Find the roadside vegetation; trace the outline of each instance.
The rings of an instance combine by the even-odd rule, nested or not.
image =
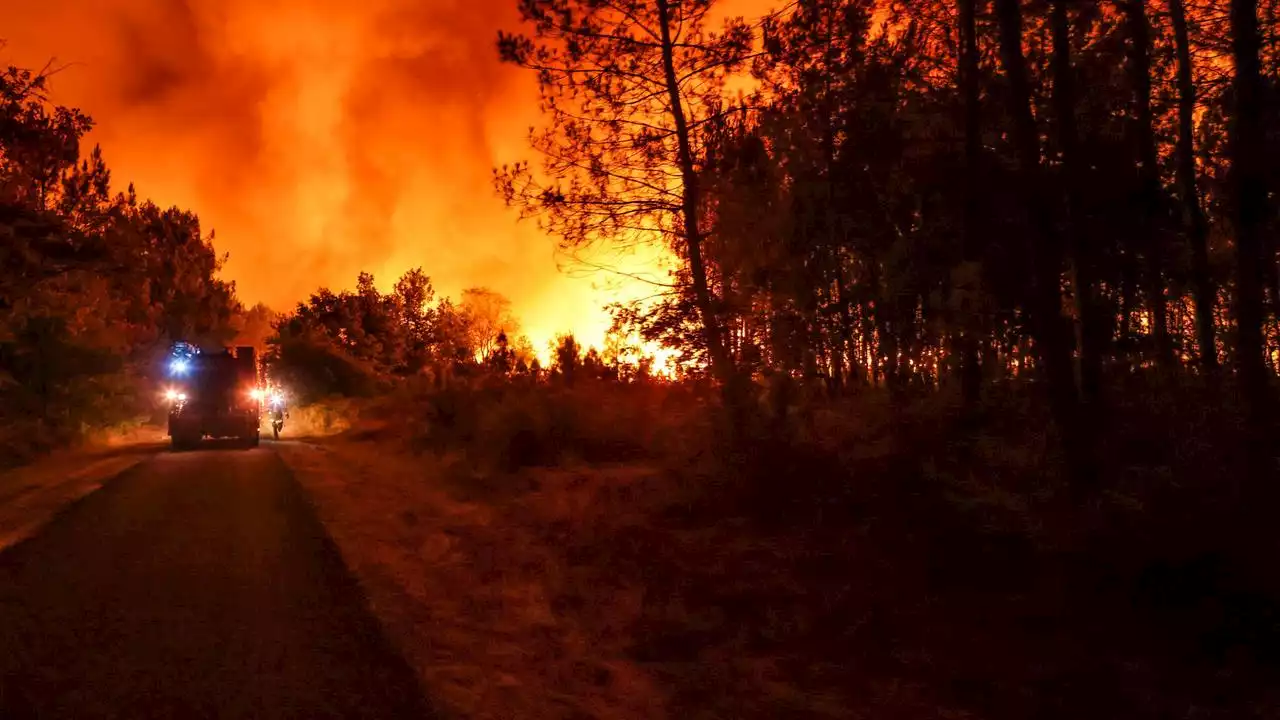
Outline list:
[[[789,403],[781,417],[762,386],[750,413],[749,441],[731,450],[717,392],[696,383],[578,376],[570,385],[554,370],[540,382],[485,373],[441,387],[407,381],[392,394],[346,406],[353,427],[320,443],[281,446],[384,622],[435,698],[461,717],[1127,717],[1165,717],[1195,710],[1202,717],[1263,717],[1275,704],[1275,588],[1252,521],[1223,489],[1235,416],[1190,412],[1206,401],[1194,388],[1127,396],[1115,413],[1126,430],[1111,441],[1105,494],[1079,505],[1025,386],[992,388],[975,435],[958,421],[959,398],[933,394],[895,401],[878,389],[839,399],[814,397]]]
[[[162,361],[175,339],[216,346],[240,342],[259,345],[270,331],[274,313],[264,307],[245,308],[236,300],[234,284],[218,278],[226,256],[218,254],[194,211],[159,206],[138,195],[131,183],[121,193],[98,147],[82,153],[81,143],[93,121],[78,109],[62,106],[50,99],[51,73],[5,66],[0,69],[0,468],[24,463],[57,448],[132,435],[140,425],[161,419]]]
[[[322,289],[269,324],[267,368],[298,402],[299,430],[324,442],[281,445],[373,604],[435,698],[462,717],[1264,718],[1280,709],[1280,587],[1276,578],[1275,378],[1280,348],[1277,191],[1280,55],[1271,0],[1213,3],[804,0],[756,23],[708,24],[715,2],[526,0],[524,35],[500,35],[501,59],[536,73],[548,122],[530,140],[542,163],[497,168],[495,190],[547,232],[570,259],[647,244],[668,250],[676,268],[647,302],[615,308],[616,327],[602,348],[583,348],[570,334],[556,339],[541,362],[500,293],[481,287],[440,299],[425,269],[408,270],[388,293],[362,273],[351,290]],[[0,77],[0,444],[11,453],[67,441],[85,430],[145,413],[149,363],[168,338],[230,339],[249,325],[195,216],[108,192],[105,164],[74,150],[89,120],[44,101],[42,78],[12,69]],[[642,355],[654,343],[675,354],[661,374]],[[732,101],[727,87],[745,73],[759,90]]]
[[[1265,717],[1277,708],[1277,583],[1266,570],[1274,553],[1276,316],[1274,179],[1260,163],[1272,154],[1277,45],[1258,34],[1259,2],[1234,1],[1227,13],[1184,3],[802,2],[759,21],[709,25],[714,2],[549,3],[522,2],[523,34],[500,34],[502,60],[537,73],[547,123],[530,137],[541,164],[518,162],[495,170],[497,192],[545,230],[569,259],[653,244],[669,249],[676,268],[648,302],[615,308],[616,330],[602,349],[559,338],[544,368],[517,354],[500,322],[481,332],[449,302],[418,302],[421,292],[317,294],[281,325],[275,360],[307,397],[364,396],[362,417],[322,449],[288,449],[349,558],[433,693],[465,717]],[[658,378],[639,359],[646,342],[674,352],[670,373]],[[759,83],[753,96],[729,100],[730,81],[749,73]]]
[[[434,697],[462,717],[883,717],[1162,717],[1195,708],[1205,717],[1240,717],[1274,707],[1275,583],[1267,574],[1266,512],[1248,513],[1245,499],[1259,497],[1237,449],[1243,417],[1227,390],[1209,388],[1195,378],[1136,372],[1111,385],[1111,425],[1096,493],[1081,499],[1033,380],[1011,377],[986,384],[979,405],[967,405],[956,382],[891,390],[879,384],[833,394],[827,384],[775,374],[756,374],[734,414],[710,378],[654,376],[645,365],[625,363],[626,343],[614,336],[605,354],[560,337],[546,366],[515,362],[496,335],[488,356],[473,352],[465,313],[447,322],[389,323],[355,308],[401,313],[400,300],[370,291],[335,296],[343,334],[326,334],[314,313],[298,312],[271,343],[297,343],[271,357],[273,372],[297,383],[295,394],[315,401],[298,409],[285,434],[321,440],[278,448],[308,490],[377,612]],[[402,359],[372,349],[416,347],[413,341],[361,332],[360,317],[378,327],[422,329],[423,365],[407,372]]]

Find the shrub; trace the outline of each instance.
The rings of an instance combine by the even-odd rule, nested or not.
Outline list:
[[[460,449],[473,465],[490,471],[513,472],[522,468],[578,461],[601,463],[664,459],[690,445],[683,429],[695,417],[687,397],[677,402],[673,396],[687,394],[678,387],[583,380],[571,386],[537,384],[523,379],[495,381],[483,378],[407,394],[405,400],[414,431],[410,441],[414,447],[442,452]]]

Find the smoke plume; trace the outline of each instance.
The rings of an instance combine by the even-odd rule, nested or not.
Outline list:
[[[194,209],[231,259],[225,271],[247,303],[261,301],[285,310],[320,286],[351,288],[360,269],[372,271],[385,289],[407,268],[421,265],[442,292],[457,297],[465,287],[486,285],[508,296],[539,349],[558,331],[574,329],[585,342],[598,342],[608,321],[598,308],[607,297],[585,282],[557,273],[551,241],[503,207],[490,186],[491,166],[529,157],[524,133],[539,121],[533,79],[496,61],[495,30],[516,25],[514,0],[72,0],[11,3],[0,31],[6,59],[25,66],[67,65],[53,80],[54,100],[82,108],[98,122],[89,141],[102,143],[118,189],[133,180],[141,196]]]

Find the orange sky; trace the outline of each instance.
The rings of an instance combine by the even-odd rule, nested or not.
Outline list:
[[[385,289],[408,267],[421,265],[442,293],[457,297],[464,287],[484,285],[507,295],[539,350],[557,331],[574,330],[585,343],[598,343],[609,323],[599,306],[621,293],[644,293],[648,288],[632,282],[619,290],[617,276],[571,277],[557,270],[552,241],[507,210],[491,189],[492,166],[531,157],[524,140],[528,125],[540,123],[532,77],[496,61],[495,31],[516,24],[514,0],[42,0],[9,4],[5,12],[0,59],[38,67],[50,58],[73,64],[54,78],[54,100],[83,108],[98,122],[91,139],[102,144],[117,187],[134,180],[142,196],[196,210],[231,259],[224,274],[237,282],[240,298],[285,310],[319,286],[351,287],[359,270],[372,271]]]

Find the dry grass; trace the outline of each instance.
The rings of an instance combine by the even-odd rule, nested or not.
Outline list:
[[[699,493],[699,449],[710,430],[696,398],[679,388],[605,395],[589,389],[505,388],[498,400],[480,387],[486,406],[453,398],[416,398],[428,416],[452,411],[452,426],[428,428],[396,423],[387,408],[372,408],[351,432],[318,445],[285,445],[280,451],[316,500],[322,517],[368,592],[373,605],[420,673],[433,699],[462,718],[579,718],[778,717],[801,712],[808,717],[846,717],[849,700],[840,670],[829,661],[805,668],[777,649],[754,647],[741,610],[769,597],[779,604],[758,609],[772,619],[755,630],[786,634],[790,610],[805,598],[800,578],[788,571],[805,550],[776,537],[755,536],[737,519],[706,528],[683,520]],[[624,462],[604,460],[612,452],[629,458]]]
[[[592,589],[591,618],[562,612],[563,586],[576,580],[560,549],[512,516],[508,508],[456,498],[436,480],[444,473],[418,458],[388,455],[363,444],[338,441],[321,447],[302,445],[282,447],[283,456],[316,499],[323,518],[357,576],[365,583],[372,605],[396,636],[435,700],[464,718],[664,717],[662,695],[650,676],[625,658],[626,625],[639,606],[638,588]]]
[[[339,398],[335,398],[328,401],[290,409],[284,430],[286,437],[318,438],[338,434],[349,429],[355,406],[351,401]],[[263,426],[269,430],[269,421],[264,413]]]
[[[1195,712],[1205,718],[1267,716],[1266,671],[1234,661],[1205,659],[1215,676],[1163,655],[1196,653],[1201,632],[1223,632],[1202,609],[1154,612],[1143,583],[1159,523],[1135,509],[1160,504],[1160,495],[1133,479],[1167,471],[1149,458],[1127,459],[1107,502],[1084,513],[1066,507],[1039,416],[1017,393],[995,399],[976,441],[957,445],[945,396],[897,406],[874,394],[847,404],[799,407],[740,453],[725,453],[702,396],[688,388],[526,387],[515,385],[404,393],[368,408],[351,430],[318,444],[285,445],[281,452],[316,499],[321,515],[435,701],[460,718],[880,718],[1169,717]],[[1117,443],[1137,447],[1152,430],[1150,418],[1129,420]],[[1211,417],[1165,431],[1187,438],[1219,423]],[[1179,447],[1178,463],[1202,469],[1212,456]],[[1083,543],[1080,530],[1099,517],[1111,528]]]

